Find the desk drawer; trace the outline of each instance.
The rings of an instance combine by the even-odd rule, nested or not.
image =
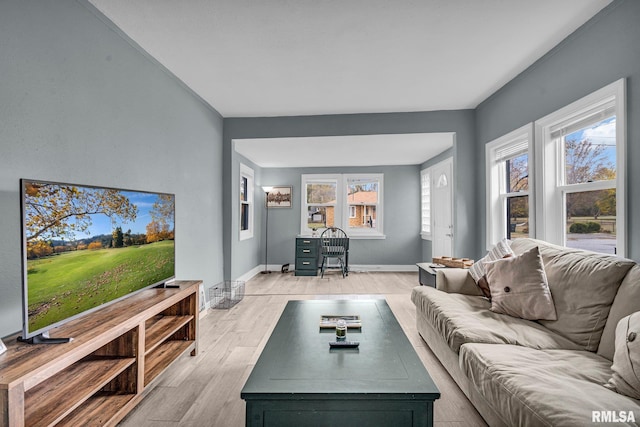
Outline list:
[[[316,276],[318,269],[318,238],[312,238],[298,237],[296,240],[295,265],[295,276]]]
[[[317,258],[318,253],[318,249],[317,246],[298,246],[296,249],[296,258]]]
[[[296,258],[296,262],[295,269],[297,274],[300,271],[309,270],[315,273],[316,272],[318,267],[317,264],[317,258],[313,257],[314,258]]]
[[[296,238],[296,245],[298,248],[303,247],[317,247],[318,243],[318,239],[316,238]]]

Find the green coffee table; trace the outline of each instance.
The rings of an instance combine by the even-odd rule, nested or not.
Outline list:
[[[332,300],[292,301],[288,303],[241,393],[241,397],[246,401],[246,426],[252,426],[433,426],[433,402],[440,397],[440,393],[401,328],[385,300]],[[347,340],[361,342],[358,349],[330,349],[328,342],[334,340],[334,330],[319,330],[320,316],[328,314],[342,315],[359,314],[362,320],[362,330],[348,329]]]

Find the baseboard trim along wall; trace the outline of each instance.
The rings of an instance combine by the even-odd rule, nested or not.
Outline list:
[[[409,265],[349,265],[349,271],[354,273],[367,272],[418,272],[417,266],[414,263]],[[234,280],[241,281],[247,281],[265,270],[264,264],[255,267]],[[266,268],[273,273],[280,273],[282,269],[283,265],[278,264],[270,265]],[[288,271],[292,273],[295,269],[295,264],[290,262]]]
[[[417,266],[414,263],[409,265],[349,265],[349,272],[414,272],[418,272]]]

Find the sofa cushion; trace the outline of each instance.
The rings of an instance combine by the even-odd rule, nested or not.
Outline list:
[[[640,266],[635,265],[627,274],[621,284],[616,295],[609,314],[597,353],[613,361],[614,351],[614,344],[615,330],[618,323],[622,318],[635,312],[640,311]]]
[[[636,399],[640,399],[640,311],[620,319],[615,332],[615,351],[612,368],[613,374],[604,386],[616,392]]]
[[[451,350],[457,353],[463,343],[479,343],[510,344],[528,346],[535,348],[557,348],[580,349],[578,345],[535,322],[492,312],[489,308],[491,303],[482,297],[446,293],[430,287],[420,286],[413,289],[411,298],[417,309],[420,310],[442,336]]]
[[[491,303],[491,311],[530,320],[546,319],[553,320],[557,319],[553,300],[547,282],[544,268],[538,247],[534,247],[518,256],[485,263],[486,276],[490,286],[492,298]]]
[[[611,374],[610,361],[591,352],[577,350],[540,350],[519,346],[476,344],[464,344],[460,351],[460,366],[471,382],[503,418],[506,425],[521,426],[573,426],[600,425],[592,422],[592,411],[616,411],[616,415],[633,411],[634,419],[640,417],[640,403],[601,386]]]
[[[586,350],[596,351],[613,301],[622,280],[635,262],[614,256],[559,246],[533,239],[525,238],[512,240],[511,247],[516,256],[536,246],[539,247],[556,310],[557,320],[540,320],[541,324],[580,345]]]
[[[485,256],[473,264],[469,270],[471,276],[485,297],[491,298],[491,290],[486,277],[485,270],[485,263],[513,256],[514,254],[510,247],[509,241],[507,239],[503,239],[496,244]]]

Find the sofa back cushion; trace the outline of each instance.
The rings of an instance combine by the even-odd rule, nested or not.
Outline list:
[[[621,319],[635,312],[640,311],[640,266],[635,265],[628,273],[623,280],[613,301],[607,321],[604,328],[602,338],[597,353],[602,356],[612,361],[615,350],[615,330],[618,323]]]
[[[544,267],[556,310],[557,320],[539,320],[542,325],[580,345],[586,350],[595,352],[598,348],[610,309],[622,280],[635,263],[633,261],[610,255],[558,246],[535,239],[524,238],[513,240],[511,248],[518,255],[538,245],[544,263]]]

